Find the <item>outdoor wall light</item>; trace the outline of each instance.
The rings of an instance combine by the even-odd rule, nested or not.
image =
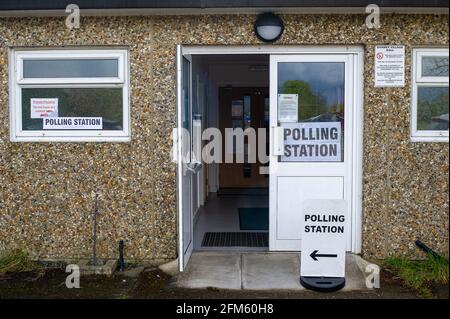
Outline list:
[[[254,26],[254,31],[257,37],[261,40],[265,42],[274,42],[280,38],[284,30],[284,25],[282,19],[278,16],[269,12],[259,14],[256,20]]]

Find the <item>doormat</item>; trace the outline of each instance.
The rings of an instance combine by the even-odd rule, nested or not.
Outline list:
[[[240,230],[269,230],[269,209],[263,207],[261,208],[239,208],[239,214]]]
[[[207,232],[204,236],[202,243],[202,247],[269,247],[269,237],[268,232]]]

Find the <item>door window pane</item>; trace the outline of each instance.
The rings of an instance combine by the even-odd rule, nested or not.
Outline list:
[[[31,99],[58,99],[58,112],[57,117],[101,117],[103,130],[123,130],[123,92],[122,88],[22,88],[22,127],[23,131],[43,130],[43,118],[33,118],[31,112]]]
[[[185,58],[183,58],[183,82],[182,86],[183,94],[183,104],[184,110],[182,118],[183,125],[183,129],[184,128],[190,132],[191,127],[190,122],[191,119],[190,114],[190,85],[191,87],[190,79],[191,81],[190,74],[190,61]]]
[[[417,130],[436,131],[448,130],[449,126],[449,87],[418,87],[417,116]]]
[[[422,76],[443,77],[448,77],[449,75],[449,59],[448,57],[432,56],[426,56],[422,58]]]
[[[280,157],[280,161],[332,162],[344,160],[344,127],[345,75],[345,63],[341,62],[287,62],[278,64],[278,121],[280,126],[284,127],[285,155]]]
[[[31,59],[23,61],[23,78],[79,78],[86,77],[90,78],[95,77],[118,77],[118,59],[57,59],[53,60],[45,59]]]

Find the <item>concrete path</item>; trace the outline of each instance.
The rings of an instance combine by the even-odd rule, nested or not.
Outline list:
[[[192,254],[186,271],[178,275],[175,285],[179,287],[190,288],[204,288],[211,287],[223,289],[274,290],[301,290],[306,289],[299,284],[300,264],[300,254],[292,253],[271,253],[251,252],[247,253],[225,252],[196,252]],[[359,256],[351,254],[347,254],[346,263],[346,287],[342,290],[356,290],[367,289],[365,285],[365,278],[361,268],[364,263]]]

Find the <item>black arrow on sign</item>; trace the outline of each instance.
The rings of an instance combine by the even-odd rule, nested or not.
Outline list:
[[[337,254],[318,254],[318,250],[314,250],[310,255],[310,256],[313,260],[318,261],[317,257],[324,257],[333,258],[337,258]]]

